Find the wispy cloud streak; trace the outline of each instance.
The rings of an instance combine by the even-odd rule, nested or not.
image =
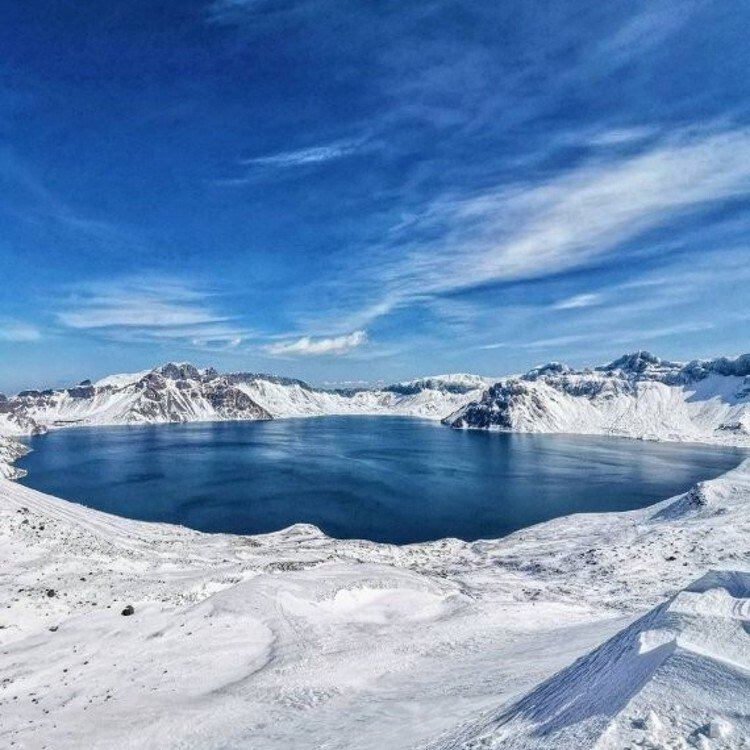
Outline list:
[[[18,320],[6,318],[0,318],[0,341],[11,342],[35,342],[41,340],[42,335],[39,329],[34,325]]]
[[[602,303],[604,299],[601,294],[591,293],[580,294],[561,300],[551,307],[556,310],[567,310],[585,308],[598,305]]]
[[[685,215],[750,193],[750,129],[740,129],[708,134],[681,134],[636,155],[585,164],[543,182],[504,186],[465,198],[453,197],[434,202],[407,226],[401,227],[394,241],[373,251],[364,265],[346,265],[335,283],[347,293],[341,298],[351,299],[353,284],[361,291],[370,282],[370,296],[365,306],[355,313],[363,324],[416,300],[493,283],[537,279],[589,265],[614,252],[647,231],[663,227]],[[592,304],[593,297],[584,297],[567,304]]]
[[[135,277],[108,282],[92,283],[67,301],[65,309],[57,313],[58,321],[64,326],[74,330],[96,332],[104,336],[118,340],[181,341],[196,346],[215,345],[234,348],[248,335],[248,331],[234,324],[231,318],[216,311],[212,305],[212,294],[193,284],[168,278],[147,278]]]
[[[366,343],[367,337],[365,330],[359,330],[347,335],[325,338],[311,338],[306,336],[290,342],[283,342],[267,346],[267,352],[274,356],[296,355],[305,356],[338,355],[352,350]]]
[[[356,153],[363,145],[362,141],[340,141],[340,142],[296,150],[287,151],[240,160],[240,164],[244,166],[266,166],[284,168],[316,164],[342,158]]]

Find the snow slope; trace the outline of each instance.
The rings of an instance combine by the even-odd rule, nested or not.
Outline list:
[[[263,406],[275,417],[296,417],[331,414],[389,414],[439,419],[472,399],[480,396],[492,380],[477,376],[465,375],[444,375],[396,384],[379,389],[366,389],[350,391],[329,391],[311,388],[305,384],[297,382],[285,383],[274,382],[262,377],[251,377],[236,386]]]
[[[637,352],[598,368],[579,371],[554,363],[537,368],[522,376],[502,379],[487,390],[481,398],[463,406],[444,420],[453,427],[535,432],[564,432],[586,434],[603,434],[649,439],[750,444],[750,354],[733,360],[724,358],[685,364],[664,361],[646,352]]]
[[[155,748],[250,749],[515,748],[672,747],[741,748],[748,731],[747,575],[750,556],[750,460],[737,469],[686,494],[636,512],[564,517],[502,539],[468,543],[452,540],[403,547],[329,539],[309,525],[257,537],[205,535],[182,528],[115,518],[0,479],[0,705],[0,746],[23,748]],[[709,568],[739,571],[706,579]],[[655,606],[654,612],[627,628],[634,616]]]
[[[604,643],[499,713],[460,730],[449,740],[444,736],[436,745],[440,748],[506,748],[543,749],[596,747],[602,750],[616,750],[627,747],[679,748],[698,747],[741,747],[750,736],[750,572],[711,572]]]

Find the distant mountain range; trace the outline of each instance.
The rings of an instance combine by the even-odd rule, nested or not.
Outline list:
[[[188,363],[169,363],[152,370],[128,375],[113,375],[96,382],[84,381],[73,387],[51,390],[25,390],[10,398],[0,395],[0,434],[28,434],[52,428],[87,425],[143,424],[155,423],[230,420],[265,420],[277,418],[338,414],[397,414],[439,419],[474,399],[478,399],[493,380],[472,375],[445,375],[396,384],[378,389],[325,390],[312,387],[302,381],[265,374],[245,373],[222,374],[211,368],[199,369]]]
[[[96,382],[84,381],[73,387],[51,390],[25,390],[11,397],[0,396],[0,435],[25,435],[68,426],[235,420],[256,420],[341,414],[387,414],[439,419],[451,427],[523,432],[558,432],[615,435],[648,439],[750,443],[750,353],[733,359],[696,360],[686,364],[664,360],[640,350],[598,368],[575,370],[558,363],[547,364],[522,375],[496,379],[464,374],[434,376],[372,389],[324,390],[294,379],[258,373],[220,373],[212,368],[199,369],[188,363],[169,363],[154,369],[133,374],[108,376]]]

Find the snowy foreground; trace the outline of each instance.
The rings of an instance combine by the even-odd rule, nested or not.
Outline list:
[[[106,515],[0,479],[0,680],[0,746],[24,748],[406,748],[741,748],[750,746],[750,462],[681,496],[636,512],[566,517],[497,540],[469,544],[453,540],[403,547],[330,539],[307,525],[264,536],[205,535],[177,527],[136,522]]]
[[[0,677],[0,746],[31,749],[132,748],[217,750],[310,749],[508,749],[750,748],[750,462],[677,498],[634,512],[567,516],[500,539],[471,543],[449,540],[403,547],[330,539],[310,525],[262,536],[207,535],[174,526],[142,523],[110,516],[13,484],[13,461],[23,449],[10,437],[0,437]],[[556,367],[498,383],[454,416],[465,428],[608,431],[613,417],[634,436],[746,443],[748,398],[747,357],[682,367],[639,356],[615,369],[575,372]],[[239,380],[203,374],[184,387],[182,373],[150,374],[83,387],[85,392],[30,393],[5,401],[6,434],[60,426],[53,421],[87,410],[122,399],[141,410],[156,390],[159,418],[173,414],[175,392],[195,393],[178,408],[204,402],[235,409],[257,409],[236,395]],[[460,383],[416,381],[376,395],[334,394],[334,398],[383,399],[407,409],[441,400],[466,399],[475,385],[463,375]],[[322,401],[328,396],[293,383],[264,380],[264,389]]]

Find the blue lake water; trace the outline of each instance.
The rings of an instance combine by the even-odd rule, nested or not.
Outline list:
[[[397,417],[329,417],[275,421],[174,424],[157,426],[66,429],[27,440],[33,451],[17,463],[30,472],[23,484],[98,509],[136,519],[177,523],[202,531],[250,534],[277,530],[298,522],[312,522],[333,537],[405,543],[453,536],[467,540],[498,537],[541,521],[576,512],[625,510],[641,507],[685,490],[697,481],[714,477],[737,465],[743,456],[739,450],[682,444],[661,444],[612,438],[553,435],[518,435],[453,430],[431,422]]]

